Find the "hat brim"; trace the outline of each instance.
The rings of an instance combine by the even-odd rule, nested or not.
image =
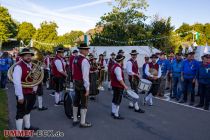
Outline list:
[[[189,52],[191,53],[187,53],[187,55],[194,55],[196,53],[194,52]]]
[[[34,56],[34,53],[30,52],[22,52],[24,53],[19,53],[19,56],[22,56],[26,54],[32,54],[30,55]]]
[[[156,58],[157,59],[159,57],[155,56],[151,56],[150,58]]]
[[[79,49],[90,49],[90,47],[76,47]]]
[[[115,61],[119,62],[125,59],[125,56],[121,57],[123,58],[117,59],[115,57]]]
[[[130,55],[138,55],[140,53],[130,53]]]

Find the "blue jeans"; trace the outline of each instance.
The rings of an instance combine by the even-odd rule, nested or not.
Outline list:
[[[1,71],[0,75],[1,74],[0,88],[5,88],[6,87],[7,79],[7,71]]]
[[[181,80],[181,77],[173,77],[173,97],[174,97],[178,100],[179,100],[182,94],[182,84],[183,84]]]

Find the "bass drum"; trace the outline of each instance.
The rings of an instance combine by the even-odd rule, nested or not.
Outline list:
[[[70,92],[66,92],[64,96],[64,108],[66,116],[70,119],[72,119],[73,113],[73,103],[74,93],[75,95],[74,91],[68,91]]]

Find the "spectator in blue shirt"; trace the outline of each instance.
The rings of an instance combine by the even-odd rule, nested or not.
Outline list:
[[[1,74],[0,88],[6,89],[4,88],[6,88],[7,78],[7,72],[9,68],[9,67],[8,52],[4,52],[0,58],[0,76]]]
[[[172,98],[176,98],[177,102],[181,97],[182,93],[182,87],[181,74],[183,63],[182,57],[181,53],[177,53],[176,56],[176,60],[175,58],[171,65],[171,72],[173,80],[173,93]]]
[[[166,84],[166,79],[170,69],[170,64],[168,60],[167,60],[164,52],[162,52],[161,54],[160,52],[160,57],[158,61],[157,62],[158,66],[159,64],[161,68],[162,75],[160,79],[161,79],[160,86],[158,92],[158,94],[157,95],[161,97],[164,96],[164,92]]]
[[[198,69],[198,63],[194,58],[194,52],[189,52],[187,55],[187,59],[183,61],[183,65],[181,75],[181,79],[183,82],[183,91],[184,95],[183,100],[180,101],[180,103],[186,103],[187,101],[188,91],[188,89],[191,94],[191,98],[190,105],[194,105],[195,95],[194,86],[196,79],[196,73]]]
[[[210,88],[210,62],[209,64],[210,60],[210,55],[204,55],[203,58],[203,62],[199,64],[199,68],[198,69],[196,78],[197,78],[199,85],[200,101],[198,105],[195,107],[200,107],[198,108],[204,107],[205,110],[209,110],[210,92],[209,94]]]

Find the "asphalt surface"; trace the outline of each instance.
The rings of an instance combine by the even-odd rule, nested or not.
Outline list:
[[[60,131],[64,133],[64,137],[54,138],[50,137],[34,137],[30,139],[34,140],[38,139],[43,140],[48,139],[77,140],[210,140],[210,112],[196,109],[191,107],[185,106],[158,99],[154,99],[154,106],[142,106],[140,107],[146,111],[146,113],[142,114],[137,113],[132,110],[128,108],[128,100],[123,97],[122,103],[120,107],[120,112],[123,117],[125,117],[125,120],[115,120],[110,116],[112,95],[111,91],[106,90],[100,93],[97,98],[97,101],[89,101],[89,107],[87,116],[87,120],[93,124],[93,127],[85,129],[80,129],[82,128],[72,126],[72,120],[68,119],[65,115],[63,106],[54,107],[54,97],[49,96],[50,90],[44,90],[44,105],[48,107],[48,110],[42,112],[35,110],[32,111],[31,116],[31,124],[38,127],[43,130],[49,130]],[[16,104],[13,86],[10,84],[6,94],[8,94],[10,129],[15,129],[15,124]]]

